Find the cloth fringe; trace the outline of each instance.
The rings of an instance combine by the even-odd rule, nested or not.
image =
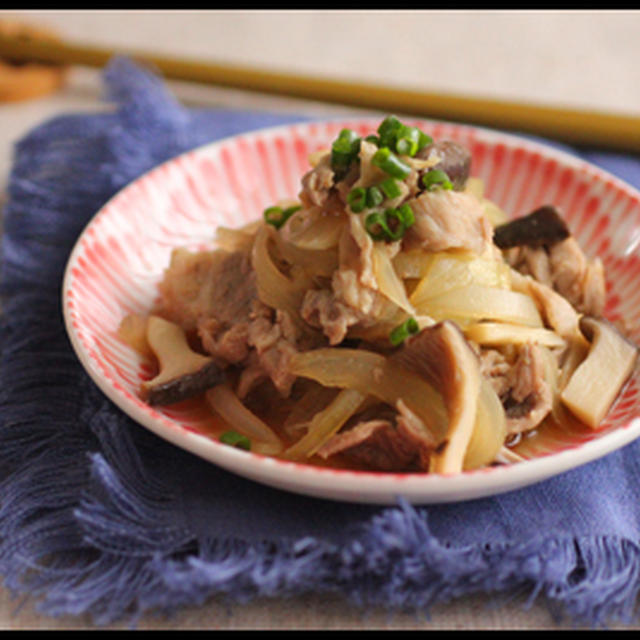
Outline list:
[[[397,507],[385,508],[353,532],[345,544],[337,545],[306,536],[294,542],[275,540],[257,544],[195,535],[175,513],[175,489],[164,480],[162,470],[168,447],[117,410],[87,378],[69,347],[60,316],[59,287],[68,251],[94,210],[87,203],[101,203],[134,177],[172,155],[202,142],[190,127],[190,114],[168,96],[159,80],[120,59],[107,68],[106,79],[120,106],[117,114],[60,118],[36,129],[19,144],[11,181],[3,250],[2,292],[4,299],[0,369],[0,574],[14,593],[27,593],[38,600],[38,608],[48,616],[89,615],[98,626],[127,619],[133,626],[145,612],[171,612],[221,596],[236,604],[260,597],[278,597],[307,593],[337,593],[364,611],[371,606],[428,613],[433,605],[480,592],[499,594],[526,589],[532,601],[542,595],[552,611],[561,608],[574,623],[602,626],[613,620],[631,621],[640,584],[640,549],[635,541],[608,537],[536,538],[514,545],[484,543],[460,547],[439,541],[429,530],[427,512],[400,501]],[[89,138],[100,149],[101,164],[91,163],[86,143]]]

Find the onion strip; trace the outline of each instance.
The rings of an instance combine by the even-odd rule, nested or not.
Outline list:
[[[503,446],[506,435],[506,416],[503,406],[489,381],[484,377],[481,382],[475,424],[465,454],[463,462],[463,470],[480,468],[494,461]]]
[[[542,319],[532,298],[524,294],[513,291],[475,285],[458,288],[419,304],[415,305],[418,312],[423,315],[427,315],[437,320],[444,320],[450,318],[461,318],[478,321],[483,320],[493,320],[523,325],[531,327],[543,327]]]
[[[338,253],[336,248],[324,249],[304,249],[284,240],[280,234],[275,234],[275,240],[278,252],[290,265],[296,265],[304,270],[311,276],[331,277],[338,266]]]
[[[315,454],[320,447],[335,434],[358,409],[366,398],[366,395],[351,389],[343,389],[338,394],[329,404],[326,408],[315,414],[310,423],[306,434],[283,453],[283,457],[292,460],[298,460],[310,457]]]
[[[319,207],[309,209],[302,209],[295,213],[282,228],[281,232],[286,240],[301,249],[316,250],[324,250],[336,247],[342,232],[344,216],[332,213],[325,213]]]
[[[553,331],[537,327],[529,327],[510,323],[488,322],[481,322],[467,326],[463,330],[468,339],[482,346],[501,346],[511,344],[521,345],[530,342],[553,348],[557,347],[561,348],[566,345],[566,341]]]
[[[252,251],[252,265],[256,275],[256,284],[258,297],[264,304],[275,309],[288,312],[291,318],[303,332],[310,332],[310,328],[300,317],[299,312],[304,294],[310,288],[312,283],[310,278],[298,271],[296,280],[290,279],[278,269],[269,252],[268,244],[270,236],[269,228],[265,225],[257,232]]]
[[[510,269],[505,263],[492,258],[480,257],[465,251],[456,253],[444,252],[433,254],[428,271],[414,290],[410,299],[412,304],[417,306],[433,298],[455,289],[471,285],[478,285],[495,288],[510,289]]]
[[[231,427],[252,440],[252,449],[267,455],[275,455],[281,452],[283,448],[282,442],[275,432],[251,411],[244,406],[230,387],[226,384],[222,384],[208,390],[205,394],[206,401],[214,411],[218,415]]]
[[[325,386],[356,390],[363,394],[370,394],[393,407],[401,399],[409,409],[419,417],[435,440],[439,441],[446,435],[448,424],[448,415],[441,396],[434,388],[418,375],[379,354],[370,351],[340,348],[323,348],[293,355],[290,361],[290,371],[296,375],[313,379]]]
[[[376,243],[372,250],[372,268],[380,293],[409,315],[415,315],[415,311],[409,300],[404,284],[395,272],[392,261],[386,248]]]

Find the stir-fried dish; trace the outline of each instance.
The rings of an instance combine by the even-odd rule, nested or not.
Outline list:
[[[314,464],[380,471],[454,473],[509,460],[509,446],[523,435],[571,417],[594,429],[600,425],[633,370],[637,348],[602,316],[605,303],[605,275],[601,260],[587,258],[556,208],[548,204],[512,220],[483,194],[483,182],[471,176],[471,153],[453,141],[434,141],[421,130],[389,116],[366,138],[344,128],[328,149],[312,154],[297,200],[273,203],[258,220],[240,229],[218,228],[216,250],[194,252],[176,248],[159,284],[160,302],[147,317],[129,316],[123,320],[119,335],[157,366],[157,374],[142,384],[140,394],[151,405],[169,405],[200,397],[220,423],[220,441],[271,456]]]

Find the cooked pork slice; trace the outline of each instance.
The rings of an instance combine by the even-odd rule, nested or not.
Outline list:
[[[303,176],[301,181],[302,187],[299,197],[304,206],[322,206],[326,203],[334,183],[335,174],[331,167],[331,154],[329,152],[321,158],[317,165]]]
[[[525,275],[529,275],[539,282],[550,287],[553,286],[549,256],[546,250],[542,247],[533,248],[526,246],[520,246],[509,249],[505,251],[505,260],[516,270]]]
[[[326,459],[339,453],[370,469],[384,471],[401,471],[410,468],[416,459],[418,452],[412,438],[407,436],[393,425],[390,421],[382,419],[375,419],[361,422],[347,430],[339,433],[334,436],[318,450],[318,455]]]
[[[218,251],[194,254],[179,250],[174,255],[161,286],[163,314],[187,330],[197,329],[203,349],[223,365],[240,366],[248,370],[241,377],[241,396],[245,396],[257,382],[268,377],[283,396],[287,396],[295,379],[288,371],[288,359],[298,350],[296,329],[287,313],[270,309],[257,298],[254,272],[245,253]]]
[[[545,369],[540,347],[534,344],[528,343],[521,347],[517,359],[506,375],[506,381],[509,391],[501,397],[507,416],[507,434],[516,434],[531,430],[537,426],[551,412],[553,396],[551,388],[545,377]]]
[[[498,397],[502,397],[509,392],[509,381],[507,377],[510,368],[510,364],[504,354],[497,350],[484,348],[480,350],[479,359],[480,357],[480,372],[491,384]]]
[[[588,261],[574,237],[570,237],[552,246],[549,251],[549,259],[554,288],[562,295],[579,311],[588,315],[598,316],[602,314],[605,301],[605,289],[604,272],[601,260],[597,259],[592,262]]]
[[[579,335],[579,315],[569,302],[551,287],[537,281],[532,277],[511,269],[511,281],[513,290],[530,295],[540,310],[546,324],[563,338],[572,339]]]
[[[451,190],[439,190],[432,192],[426,192],[408,202],[412,209],[415,217],[415,222],[405,236],[405,245],[409,248],[420,247],[429,251],[443,251],[448,249],[463,248],[482,254],[493,246],[493,229],[482,205],[475,196],[469,193]]]
[[[418,454],[418,464],[420,469],[428,471],[431,455],[438,445],[437,441],[427,429],[422,420],[406,406],[404,402],[400,399],[397,403],[396,408],[398,412],[396,418],[396,427],[399,433],[410,442],[413,442]]]
[[[345,338],[350,327],[357,325],[365,327],[371,326],[377,322],[383,313],[389,310],[390,302],[377,290],[378,286],[374,271],[373,243],[370,236],[366,233],[358,216],[352,215],[341,236],[339,246],[339,268],[333,273],[330,289],[310,290],[305,293],[300,312],[303,319],[313,327],[321,328],[332,346],[338,344]],[[395,242],[380,248],[392,257],[400,250],[399,243]]]
[[[257,358],[253,358],[251,366],[252,370],[242,381],[242,394],[238,391],[241,398],[250,391],[254,384],[247,383],[250,379],[255,382],[260,380],[257,367],[261,367],[265,375],[262,377],[269,377],[280,394],[284,397],[288,396],[295,381],[295,376],[289,372],[289,361],[292,355],[298,352],[297,333],[294,325],[288,313],[280,310],[275,311],[256,300],[252,311],[248,329],[248,345],[255,350]]]
[[[301,317],[313,327],[321,328],[329,340],[330,345],[336,345],[343,341],[349,328],[357,323],[362,319],[362,315],[353,308],[337,300],[335,294],[327,289],[320,290],[309,290],[305,295],[301,309]]]
[[[199,320],[197,325],[198,335],[206,352],[219,359],[229,364],[238,364],[245,360],[249,353],[248,339],[249,335],[249,324],[246,320],[228,327],[215,318],[204,318]]]
[[[200,320],[214,317],[221,329],[228,328],[237,323],[248,319],[253,300],[256,296],[255,277],[247,254],[241,251],[229,252],[223,250],[205,251],[195,253],[184,249],[175,249],[172,254],[170,263],[159,286],[162,315],[187,331],[196,329]]]
[[[604,310],[606,290],[603,265],[599,258],[589,261],[574,237],[570,236],[547,247],[538,247],[534,248],[524,245],[510,248],[504,251],[505,258],[510,265],[521,274],[530,276],[540,283],[551,288],[565,298],[578,312],[599,317]]]

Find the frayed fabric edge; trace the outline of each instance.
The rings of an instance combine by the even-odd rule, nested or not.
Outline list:
[[[61,468],[59,490],[70,497],[76,491],[83,497],[78,505],[65,504],[53,509],[45,500],[37,501],[29,487],[45,474],[50,483],[56,474],[46,456],[32,462],[31,471],[20,484],[10,477],[14,501],[30,504],[30,510],[19,513],[7,510],[0,512],[0,530],[22,530],[19,551],[8,538],[0,543],[0,571],[13,594],[28,594],[37,601],[37,610],[52,617],[88,615],[98,626],[124,621],[134,627],[145,613],[175,614],[181,607],[202,605],[216,597],[231,605],[246,603],[258,598],[296,597],[307,594],[337,594],[364,614],[374,606],[392,612],[415,612],[428,616],[433,606],[479,593],[497,594],[529,591],[528,606],[541,597],[558,622],[563,613],[573,624],[601,627],[616,621],[631,623],[640,583],[640,547],[633,541],[611,537],[541,538],[520,544],[506,545],[477,544],[461,547],[439,541],[429,530],[427,513],[400,498],[398,506],[386,508],[359,528],[346,543],[339,546],[308,537],[292,542],[248,544],[240,540],[198,539],[187,530],[175,528],[173,541],[148,545],[144,552],[131,555],[117,550],[130,548],[130,538],[145,531],[167,531],[166,504],[154,505],[148,496],[143,504],[99,453],[86,458],[90,473],[102,486],[97,498],[85,494],[83,474],[75,476],[76,486]],[[101,501],[114,493],[113,481],[118,483],[117,496],[106,511]],[[38,555],[46,548],[47,557]],[[102,511],[104,520],[95,517]]]

